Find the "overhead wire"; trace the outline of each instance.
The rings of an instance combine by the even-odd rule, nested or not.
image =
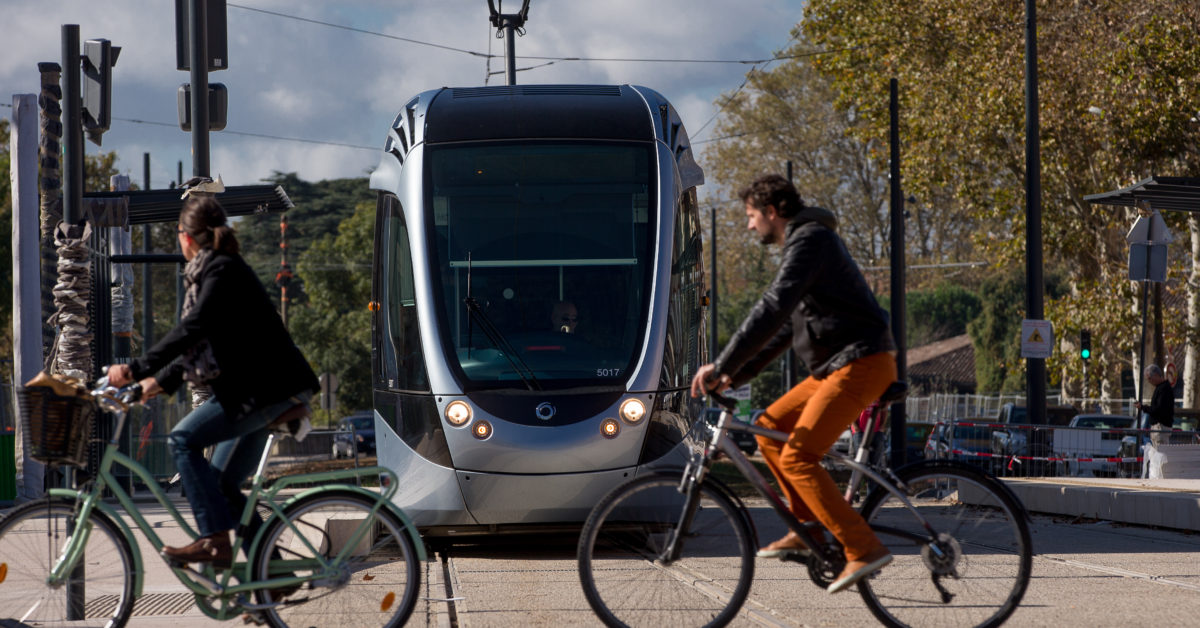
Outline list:
[[[493,54],[489,45],[488,53],[421,40],[310,18],[227,2],[227,6],[287,19],[368,35],[465,54],[481,58],[502,58],[503,55]],[[713,59],[614,57],[590,57],[551,55],[516,55],[516,59],[551,61],[671,63],[734,64],[753,65],[819,54],[819,51],[814,53],[804,53],[797,55],[781,55],[758,59]]]

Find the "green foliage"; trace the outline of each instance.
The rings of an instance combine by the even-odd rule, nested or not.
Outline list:
[[[1061,305],[1048,298],[1048,312],[1069,313],[1072,322],[1054,321],[1060,331],[1076,321],[1115,326],[1105,331],[1128,337],[1136,333],[1111,313],[1130,309],[1123,236],[1133,218],[1128,211],[1084,202],[1084,195],[1111,190],[1146,176],[1189,176],[1200,167],[1200,126],[1193,122],[1200,97],[1200,83],[1190,78],[1200,74],[1200,5],[1162,0],[1090,0],[1086,2],[1041,2],[1038,9],[1038,54],[1043,250],[1047,268],[1063,268],[1072,287],[1059,296],[1072,298]],[[812,64],[831,81],[839,107],[858,110],[862,121],[849,130],[866,138],[886,137],[888,125],[885,92],[889,79],[896,78],[900,87],[905,192],[924,198],[926,191],[945,190],[975,224],[974,241],[996,267],[1023,266],[1025,218],[1024,207],[1024,10],[1022,4],[1003,0],[917,0],[901,3],[872,0],[810,0],[802,27],[812,43],[830,52],[813,58]],[[987,319],[976,328],[977,360],[981,367],[980,387],[1006,386],[1018,376],[1009,354],[1016,337],[989,312],[989,296],[981,293]],[[979,342],[1005,342],[1007,350],[978,346]],[[1073,378],[1081,366],[1076,361],[1062,365]],[[1102,374],[1113,384],[1118,374],[1115,368]]]
[[[930,290],[920,291],[911,291],[906,294],[906,331],[908,348],[916,347],[946,339],[966,333],[968,324],[982,312],[982,304],[979,296],[964,287],[943,282]],[[891,312],[890,298],[886,295],[879,298],[880,305]]]
[[[304,280],[308,295],[307,303],[291,310],[290,327],[298,345],[317,371],[335,374],[339,380],[336,417],[354,410],[373,407],[370,365],[371,314],[366,307],[370,299],[372,254],[375,205],[371,202],[359,202],[352,215],[337,224],[336,232],[314,239],[307,251],[301,255],[297,265],[298,274]]]
[[[287,234],[289,262],[294,265],[316,241],[338,232],[339,224],[353,213],[356,206],[364,202],[374,203],[375,193],[369,189],[367,178],[340,179],[309,182],[301,179],[294,173],[277,173],[266,182],[282,186],[296,207],[287,214],[289,224]],[[274,286],[276,273],[280,265],[280,223],[277,213],[245,217],[238,223],[238,234],[243,246],[243,256],[257,272],[273,298],[279,298],[279,289]],[[308,298],[304,277],[300,277],[289,288],[289,302],[293,305],[303,305]],[[371,241],[367,240],[367,251],[371,250]]]
[[[1020,357],[1021,323],[1025,316],[1026,293],[1024,276],[1016,272],[991,277],[981,285],[979,296],[982,308],[978,316],[967,325],[967,331],[971,336],[975,354],[977,390],[981,392],[1019,392],[1025,390],[1025,360]],[[1064,294],[1064,282],[1058,275],[1050,274],[1045,277],[1046,297],[1051,300]],[[1055,323],[1055,336],[1060,339],[1072,325],[1068,322],[1063,324]],[[1058,380],[1054,372],[1050,370],[1051,380]]]

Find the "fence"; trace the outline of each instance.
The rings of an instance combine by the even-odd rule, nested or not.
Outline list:
[[[1144,477],[1145,472],[1142,445],[1148,444],[1151,430],[1131,429],[1076,428],[1018,424],[1002,424],[952,420],[937,423],[925,451],[925,456],[963,461],[1002,477]],[[1171,430],[1167,436],[1164,451],[1178,446],[1200,446],[1200,431]],[[1184,447],[1175,450],[1182,454]]]

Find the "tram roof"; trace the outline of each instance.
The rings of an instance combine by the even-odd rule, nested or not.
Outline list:
[[[425,141],[431,143],[492,139],[544,138],[630,139],[643,140],[655,139],[655,132],[647,102],[629,85],[517,85],[462,88],[446,88],[440,91],[430,104],[426,114]]]

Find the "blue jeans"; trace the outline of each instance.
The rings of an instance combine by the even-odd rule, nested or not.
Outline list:
[[[168,444],[201,535],[205,536],[235,528],[246,504],[246,499],[241,490],[241,483],[253,473],[261,457],[269,432],[267,426],[282,413],[298,403],[307,403],[312,393],[305,392],[280,402],[260,408],[236,420],[229,418],[216,398],[211,398],[183,418],[168,435]],[[249,525],[249,533],[262,524],[256,512]],[[203,449],[215,445],[211,463],[203,457]],[[254,536],[247,532],[245,542],[249,542]]]

